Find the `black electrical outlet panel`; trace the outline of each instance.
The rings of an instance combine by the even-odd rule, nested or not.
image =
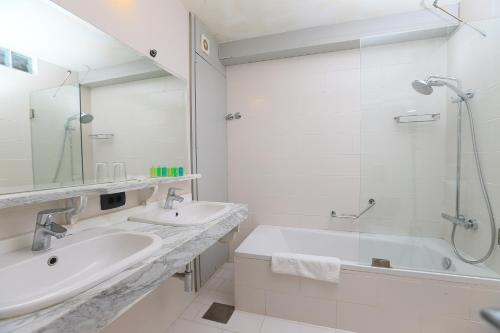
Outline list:
[[[100,198],[101,210],[107,210],[119,207],[124,206],[126,202],[126,197],[125,192],[119,192],[121,193],[108,194],[100,195]]]

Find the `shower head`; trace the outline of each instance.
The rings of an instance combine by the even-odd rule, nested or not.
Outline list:
[[[432,94],[434,89],[432,87],[427,80],[414,80],[412,83],[412,88],[421,94],[425,95],[429,95]]]
[[[82,112],[80,116],[80,122],[83,124],[87,124],[93,121],[94,118],[93,115]]]
[[[93,115],[86,113],[82,112],[78,114],[72,116],[67,119],[67,126],[71,122],[78,119],[79,117],[81,125],[82,124],[87,124],[93,121],[94,118]]]
[[[471,98],[461,90],[461,82],[457,79],[446,77],[435,76],[431,76],[425,80],[416,80],[412,82],[412,86],[414,90],[424,95],[428,95],[432,94],[434,90],[433,87],[436,86],[446,86],[450,89],[459,97],[464,100]],[[455,81],[456,85],[451,84],[449,81]]]

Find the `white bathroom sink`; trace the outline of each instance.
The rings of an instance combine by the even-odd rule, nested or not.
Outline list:
[[[175,209],[169,210],[159,207],[154,208],[145,213],[129,217],[129,220],[137,222],[149,223],[174,226],[189,226],[205,224],[222,216],[230,210],[231,204],[215,202],[194,202],[192,203],[184,204]]]
[[[0,259],[0,319],[16,316],[28,313],[59,303],[88,289],[144,259],[160,248],[162,239],[157,236],[143,233],[121,231],[99,235],[72,243],[68,241],[64,242],[62,246],[56,246],[52,249],[41,253],[32,252],[29,248],[3,255]]]

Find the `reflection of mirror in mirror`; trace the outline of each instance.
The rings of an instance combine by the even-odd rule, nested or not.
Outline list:
[[[0,1],[0,193],[6,193],[84,184],[115,181],[148,176],[150,167],[160,161],[164,165],[188,167],[188,127],[186,82],[171,75],[142,55],[46,0]]]

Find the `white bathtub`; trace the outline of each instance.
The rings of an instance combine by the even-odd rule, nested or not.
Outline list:
[[[281,227],[261,225],[254,230],[237,249],[235,255],[242,257],[269,260],[274,252],[288,252],[341,258],[343,268],[358,269],[371,265],[372,258],[389,259],[394,271],[404,271],[405,275],[440,274],[435,278],[459,281],[470,281],[470,278],[486,278],[493,279],[500,278],[499,274],[483,265],[470,265],[459,260],[453,253],[449,243],[441,239],[371,234],[361,234],[354,232],[328,231],[321,230]],[[443,258],[450,258],[451,265],[447,270],[443,266]]]
[[[364,333],[382,332],[387,333],[456,332],[457,327],[465,327],[464,332],[491,332],[486,324],[482,322],[478,314],[480,308],[488,306],[500,306],[500,282],[496,273],[484,266],[474,266],[463,263],[457,259],[446,241],[437,239],[382,235],[373,235],[344,232],[265,226],[258,226],[235,251],[235,285],[236,307],[241,310]],[[270,260],[273,252],[287,252],[336,257],[341,259],[342,267],[339,285],[271,273]],[[390,259],[393,268],[387,269],[370,266],[372,258]],[[443,268],[442,261],[445,256],[453,261],[448,271]]]

